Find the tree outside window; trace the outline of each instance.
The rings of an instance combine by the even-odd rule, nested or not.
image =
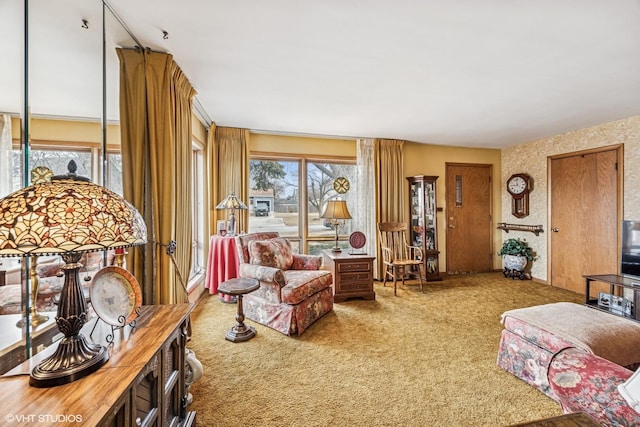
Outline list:
[[[353,163],[330,161],[311,161],[304,159],[291,160],[287,159],[263,159],[253,158],[250,163],[249,220],[249,232],[277,231],[280,235],[288,237],[293,243],[300,242],[302,250],[307,247],[307,253],[318,253],[323,249],[332,248],[335,237],[335,231],[330,223],[320,218],[324,205],[330,198],[339,196],[345,198],[349,204],[350,194],[338,195],[333,188],[333,183],[337,177],[342,176],[353,182],[355,175],[355,167]],[[350,230],[349,221],[338,230],[344,241]],[[301,193],[306,195],[306,200],[300,200]],[[303,223],[300,218],[307,218]]]

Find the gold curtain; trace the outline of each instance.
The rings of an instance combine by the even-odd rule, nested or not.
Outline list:
[[[218,126],[213,132],[214,136],[213,151],[210,155],[213,167],[210,169],[213,189],[211,203],[212,215],[212,230],[217,230],[217,220],[227,220],[228,212],[215,210],[215,206],[232,192],[247,205],[249,201],[248,193],[249,185],[249,133],[248,129],[222,127]],[[248,230],[248,211],[240,211],[235,213],[238,221],[237,232]]]
[[[143,292],[143,303],[148,304],[153,303],[154,291],[151,281],[144,280],[146,276],[152,277],[152,244],[153,234],[151,209],[144,209],[148,206],[147,191],[150,186],[150,176],[144,172],[148,169],[149,149],[147,125],[145,74],[144,56],[138,51],[134,50],[116,49],[120,63],[120,97],[119,101],[121,138],[121,147],[123,170],[123,189],[124,197],[136,207],[143,217],[148,228],[148,244],[128,249],[127,266],[133,275],[141,281]]]
[[[209,178],[208,183],[209,207],[209,229],[211,234],[217,233],[217,216],[214,208],[221,200],[219,192],[219,180],[218,176],[219,172],[218,161],[218,155],[215,143],[215,136],[216,124],[211,122],[207,135],[207,156],[208,176]]]
[[[170,68],[171,76],[170,85],[172,112],[173,120],[168,123],[175,126],[173,130],[173,142],[175,177],[175,195],[173,204],[161,205],[168,215],[173,209],[175,217],[173,225],[174,229],[174,239],[177,243],[175,253],[175,271],[169,277],[175,282],[168,286],[160,288],[160,301],[179,303],[188,301],[187,287],[192,263],[193,239],[193,219],[192,158],[192,100],[195,95],[195,91],[186,77],[175,61],[171,61]],[[170,261],[165,254],[162,258],[166,263]],[[168,240],[163,239],[162,242],[168,242],[171,238],[167,235]],[[156,172],[162,174],[162,168]]]
[[[149,242],[145,247],[144,255],[136,251],[126,260],[132,272],[142,280],[146,304],[167,304],[187,301],[185,289],[188,280],[191,261],[192,222],[191,203],[191,126],[192,98],[196,93],[173,59],[172,55],[144,50],[116,49],[120,60],[121,76],[120,100],[123,166],[124,196],[133,203],[143,215],[147,224]],[[174,258],[167,254],[166,248],[172,240],[177,243]]]
[[[403,160],[403,149],[404,141],[400,140],[396,140],[374,139],[374,146],[375,181],[377,198],[376,199],[376,222],[400,222],[405,221],[404,213],[405,201],[405,189],[407,186],[404,175]],[[377,248],[378,268],[378,277],[383,277],[383,266],[380,248]]]

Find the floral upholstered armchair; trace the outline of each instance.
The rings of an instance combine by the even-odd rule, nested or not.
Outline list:
[[[244,296],[243,301],[244,314],[247,318],[274,329],[286,335],[300,335],[314,322],[333,309],[333,279],[330,271],[320,270],[322,257],[293,253],[288,239],[281,237],[276,232],[236,235],[236,243],[240,261],[239,277],[257,279],[260,283],[259,289]]]

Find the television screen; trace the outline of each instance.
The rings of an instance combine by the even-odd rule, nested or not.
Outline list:
[[[640,279],[640,221],[623,220],[622,225],[621,259],[621,275]]]

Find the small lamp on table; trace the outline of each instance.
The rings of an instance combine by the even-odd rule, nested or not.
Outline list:
[[[229,224],[227,232],[227,235],[232,236],[236,236],[236,222],[235,211],[236,209],[243,210],[248,210],[248,207],[232,192],[222,201],[216,206],[216,209],[223,209],[230,210],[229,219]]]
[[[341,252],[341,248],[338,245],[338,230],[339,226],[344,225],[346,219],[350,219],[352,218],[350,214],[345,200],[337,198],[335,199],[330,199],[326,204],[320,217],[322,218],[329,219],[335,231],[335,245],[331,252],[337,253]]]

